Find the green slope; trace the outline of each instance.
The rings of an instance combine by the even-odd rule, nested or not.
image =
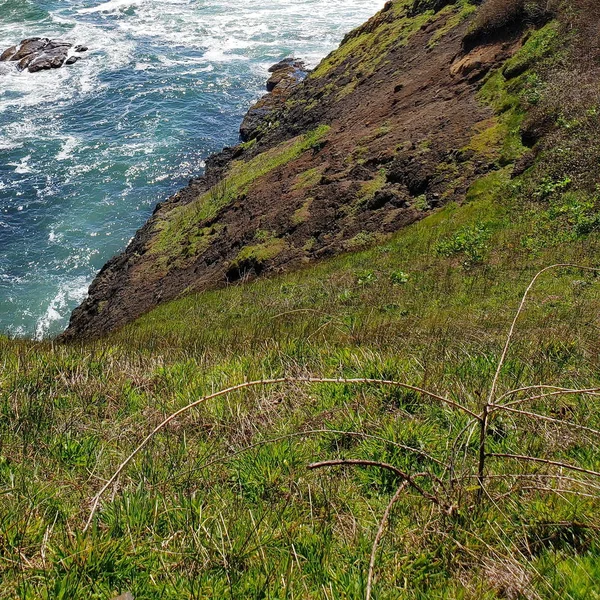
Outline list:
[[[467,413],[412,389],[374,384],[288,382],[249,388],[205,401],[162,428],[107,489],[89,531],[82,533],[94,498],[121,463],[164,418],[205,395],[246,381],[279,378],[382,379],[421,388],[479,414],[484,408],[509,329],[526,287],[538,271],[557,262],[599,267],[598,192],[588,165],[596,159],[597,104],[583,83],[597,81],[592,66],[580,71],[578,104],[567,90],[560,98],[555,91],[575,62],[557,49],[566,45],[561,23],[552,22],[533,34],[505,72],[491,73],[482,85],[481,100],[495,107],[497,115],[489,130],[475,132],[468,152],[493,152],[499,168],[472,186],[463,204],[452,204],[392,237],[380,239],[369,249],[344,255],[298,272],[189,297],[165,305],[106,339],[87,345],[63,345],[0,339],[0,598],[110,598],[128,589],[137,598],[365,598],[372,547],[383,515],[401,482],[388,468],[352,466],[307,470],[313,461],[347,459],[383,462],[414,476],[421,490],[409,486],[395,502],[375,562],[372,598],[595,598],[600,570],[600,463],[598,398],[593,392],[548,396],[512,407],[546,417],[496,411],[486,433],[487,453],[524,455],[578,468],[488,455],[484,496],[478,499],[479,432]],[[594,271],[558,267],[541,275],[529,295],[500,374],[495,397],[525,386],[553,385],[573,390],[599,388],[599,281]],[[514,161],[527,153],[520,135],[551,116],[553,124],[529,169],[513,179]],[[532,390],[511,396],[511,401],[541,394]]]

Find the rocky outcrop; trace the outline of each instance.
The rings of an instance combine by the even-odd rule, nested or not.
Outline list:
[[[409,11],[404,0],[396,0],[353,34],[299,84],[296,61],[289,60],[272,67],[271,92],[251,109],[242,126],[242,139],[256,141],[236,146],[206,160],[206,173],[158,207],[124,252],[104,266],[90,288],[88,298],[73,313],[63,340],[95,338],[131,321],[165,301],[265,274],[286,270],[365,245],[365,241],[394,232],[422,218],[446,202],[462,200],[474,180],[498,166],[492,154],[468,149],[473,137],[489,126],[494,112],[478,100],[479,81],[477,70],[499,68],[521,36],[518,30],[504,48],[466,57],[462,42],[471,23],[455,18],[462,6],[421,17],[419,27],[406,27]]]
[[[52,40],[48,38],[27,38],[18,44],[7,49],[0,55],[0,62],[14,62],[20,71],[26,70],[33,73],[45,70],[54,69],[73,64],[81,58],[81,54],[89,49],[81,45],[76,46],[63,40]]]
[[[287,58],[272,66],[268,71],[272,74],[266,85],[268,93],[250,108],[240,127],[240,135],[243,142],[260,137],[268,129],[271,117],[284,107],[285,103],[296,86],[307,77],[308,72],[303,62],[293,58]]]

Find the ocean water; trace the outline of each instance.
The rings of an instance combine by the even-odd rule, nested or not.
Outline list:
[[[202,171],[204,157],[238,141],[238,127],[246,110],[263,92],[269,66],[287,56],[297,56],[313,66],[339,43],[344,34],[380,9],[384,0],[106,0],[0,0],[0,51],[30,36],[58,37],[90,47],[85,59],[70,67],[35,74],[19,73],[10,64],[0,63],[0,334],[41,338],[54,335],[66,326],[71,310],[82,300],[95,274],[111,256],[123,249],[157,204]]]

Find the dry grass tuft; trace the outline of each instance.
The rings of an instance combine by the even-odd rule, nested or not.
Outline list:
[[[525,570],[522,564],[509,558],[502,558],[500,559],[488,559],[484,560],[484,569],[485,577],[492,589],[497,593],[499,598],[505,598],[508,600],[538,600],[540,597],[533,587],[532,583],[533,579],[532,574]]]
[[[485,41],[489,38],[507,29],[516,27],[520,30],[531,24],[538,24],[548,21],[556,14],[558,0],[486,0],[480,8],[472,28],[464,39],[464,46],[472,46]]]

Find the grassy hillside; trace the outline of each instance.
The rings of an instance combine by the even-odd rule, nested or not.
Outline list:
[[[597,598],[600,573],[600,379],[599,372],[600,282],[596,271],[559,266],[540,275],[527,297],[504,361],[502,357],[510,326],[529,283],[541,269],[560,262],[598,268],[600,215],[597,174],[597,62],[581,33],[584,3],[570,10],[543,16],[511,61],[488,73],[479,84],[478,101],[494,113],[485,126],[476,127],[462,153],[473,165],[484,159],[493,165],[463,196],[396,234],[363,236],[343,255],[292,273],[189,296],[162,306],[103,340],[68,345],[0,339],[0,598],[109,598],[130,590],[136,599],[223,598],[378,598]],[[283,382],[252,386],[203,401],[159,430],[107,488],[86,531],[94,498],[123,462],[166,417],[205,396],[244,382],[286,378]],[[469,36],[491,35],[512,21],[496,18],[492,0],[474,17]],[[533,5],[514,3],[517,19]],[[480,473],[482,424],[484,418],[484,465]],[[351,464],[308,465],[324,461],[359,461]],[[267,234],[255,246],[270,245]]]

